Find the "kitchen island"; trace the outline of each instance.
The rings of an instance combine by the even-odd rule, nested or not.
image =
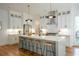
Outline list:
[[[66,40],[66,39],[61,37],[55,36],[32,36],[20,35],[19,38],[19,48],[26,49],[37,53],[41,55],[48,56],[65,56],[66,54],[65,50],[66,46],[66,42],[65,44]]]

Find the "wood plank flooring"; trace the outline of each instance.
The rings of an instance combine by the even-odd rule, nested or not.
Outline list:
[[[73,46],[71,47],[67,47],[66,50],[66,55],[69,56],[79,56],[79,46]]]
[[[72,47],[66,47],[66,56],[72,56]]]
[[[26,50],[22,49],[18,49],[18,44],[13,44],[15,45],[10,45],[0,46],[0,56],[41,56],[39,54]],[[79,47],[73,46],[71,49],[70,47],[66,47],[66,56],[72,56],[72,51],[73,53],[72,48],[78,48],[79,48]]]
[[[30,51],[22,49],[18,49],[18,45],[16,44],[14,45],[12,45],[0,46],[0,56],[40,56],[40,55]]]

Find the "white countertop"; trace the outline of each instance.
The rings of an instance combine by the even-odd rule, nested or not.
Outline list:
[[[65,39],[65,38],[57,36],[29,36],[25,35],[21,35],[19,36],[25,37],[34,38],[43,40],[56,41],[64,41]]]

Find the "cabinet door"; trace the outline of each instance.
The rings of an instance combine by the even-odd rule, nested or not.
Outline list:
[[[21,23],[21,19],[20,18],[16,18],[14,21],[14,27],[17,28],[22,28]]]
[[[9,44],[14,44],[19,43],[19,39],[17,35],[8,35],[8,38]]]
[[[13,42],[13,39],[11,35],[8,35],[8,42],[9,44],[13,44],[14,40]]]
[[[13,28],[17,29],[18,28],[22,28],[22,17],[20,13],[17,14],[16,12],[10,12],[9,15],[10,20],[9,18],[10,28],[12,28],[15,29]]]
[[[10,18],[10,28],[16,28],[14,29],[21,28],[22,28],[22,22],[21,24],[22,20],[21,19],[15,18],[11,17],[13,18]]]

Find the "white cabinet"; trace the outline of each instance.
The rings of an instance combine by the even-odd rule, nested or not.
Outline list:
[[[19,40],[18,35],[8,35],[8,43],[11,44],[15,44],[19,42]]]
[[[9,23],[10,23],[9,27],[13,29],[17,29],[22,28],[22,22],[23,22],[21,13],[13,12],[9,12]]]
[[[43,18],[44,19],[40,19],[40,28],[43,29],[47,29],[48,33],[57,33],[58,31],[58,25],[56,24],[47,24],[51,21],[49,19]]]

